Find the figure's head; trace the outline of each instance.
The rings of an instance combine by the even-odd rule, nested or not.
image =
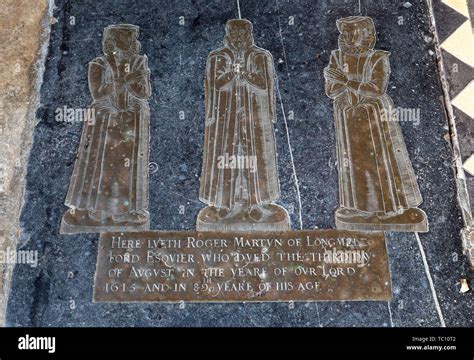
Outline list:
[[[119,25],[112,25],[108,26],[104,29],[103,40],[103,52],[107,55],[121,56],[123,57],[138,54],[140,50],[140,44],[138,40],[139,32],[139,27],[134,25],[126,24],[121,24]]]
[[[374,48],[376,40],[376,35],[374,23],[370,17],[356,16],[352,16],[336,20],[337,27],[340,33],[339,40],[339,46],[342,51],[356,54],[366,52]]]
[[[228,46],[237,50],[243,50],[253,45],[254,41],[253,36],[253,27],[251,22],[247,20],[234,19],[228,21],[226,25],[226,34],[224,42]]]

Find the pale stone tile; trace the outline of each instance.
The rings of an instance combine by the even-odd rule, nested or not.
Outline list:
[[[442,0],[442,2],[455,10],[463,15],[467,17],[469,17],[469,12],[468,8],[467,3],[468,0]]]
[[[452,105],[462,111],[469,116],[474,119],[474,81],[471,81],[452,101]]]
[[[473,37],[471,25],[469,20],[466,20],[462,25],[441,44],[441,47],[454,56],[470,66],[474,66],[474,60]]]
[[[468,172],[469,174],[474,176],[474,154],[470,154],[472,155],[464,162],[463,166],[464,170]]]

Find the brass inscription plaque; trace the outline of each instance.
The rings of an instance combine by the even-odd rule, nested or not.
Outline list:
[[[285,301],[358,300],[391,300],[391,284],[388,266],[385,239],[383,233],[364,233],[335,230],[306,230],[301,231],[241,233],[233,232],[169,232],[155,231],[128,233],[102,233],[100,238],[94,292],[94,302],[137,302],[141,301],[186,302],[240,302]]]

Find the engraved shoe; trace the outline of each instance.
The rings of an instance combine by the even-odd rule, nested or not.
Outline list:
[[[340,208],[336,210],[336,217],[339,218],[347,218],[347,219],[360,217],[367,218],[375,215],[375,213],[371,212],[364,211],[353,208]]]
[[[338,229],[359,231],[388,231],[411,232],[428,232],[428,227],[426,215],[423,210],[416,208],[405,209],[398,212],[392,212],[388,213],[380,212],[367,212],[351,208],[339,208],[336,212],[336,226]]]
[[[230,212],[231,211],[225,208],[219,208],[217,212],[219,219],[223,219],[226,218],[229,214]]]
[[[93,210],[89,210],[88,213],[89,218],[95,221],[100,222],[104,221],[107,217],[105,212],[100,210],[97,211]]]
[[[143,210],[137,210],[139,211],[134,211],[122,214],[116,215],[112,215],[112,217],[113,221],[123,223],[128,222],[132,223],[143,224],[147,222],[148,221],[149,215],[147,211]]]
[[[253,206],[251,210],[249,211],[248,212],[248,217],[252,220],[256,222],[260,222],[263,219],[264,215],[261,209],[257,206]]]
[[[63,218],[63,221],[68,224],[71,225],[81,224],[82,223],[89,220],[89,213],[87,210],[73,209],[68,209]]]
[[[203,208],[199,213],[198,219],[199,217],[203,222],[208,223],[210,222],[213,223],[218,221],[220,217],[219,215],[219,211],[216,207],[212,206],[208,206],[208,207]]]

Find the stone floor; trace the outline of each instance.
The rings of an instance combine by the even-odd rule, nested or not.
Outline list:
[[[474,106],[474,22],[473,18],[474,12],[474,1],[454,0],[433,1],[433,9],[436,20],[436,25],[440,47],[440,68],[445,79],[446,109],[451,122],[451,136],[453,140],[453,150],[455,161],[458,185],[458,195],[463,217],[466,227],[463,232],[464,246],[471,259],[471,263],[474,263],[474,226],[473,221],[474,199],[474,142],[473,138]]]
[[[473,326],[473,292],[460,293],[459,279],[472,280],[468,262],[463,252],[460,234],[463,223],[457,200],[449,129],[437,68],[436,54],[428,8],[423,0],[407,2],[382,0],[372,1],[330,0],[322,1],[248,0],[232,1],[148,1],[144,7],[141,1],[86,0],[80,1],[57,0],[50,40],[33,143],[29,161],[23,210],[21,216],[20,249],[38,250],[41,259],[38,266],[19,265],[15,267],[6,316],[6,326],[325,326]],[[151,160],[159,169],[150,173],[150,208],[152,229],[194,229],[197,212],[203,205],[198,200],[204,121],[203,73],[208,52],[222,45],[225,21],[238,17],[239,8],[242,17],[253,22],[256,43],[274,54],[279,83],[277,98],[279,109],[276,131],[282,197],[280,203],[290,210],[294,229],[333,228],[338,195],[332,104],[324,93],[323,69],[327,64],[331,50],[337,47],[336,18],[362,13],[374,19],[378,33],[378,48],[391,51],[392,74],[388,92],[398,107],[421,109],[421,122],[401,124],[409,152],[424,199],[422,206],[430,220],[430,232],[425,234],[401,233],[386,234],[393,285],[393,299],[389,302],[348,302],[233,304],[93,304],[91,300],[97,250],[98,235],[59,235],[59,224],[65,210],[64,201],[83,124],[55,122],[55,109],[63,107],[84,108],[90,103],[87,81],[87,62],[101,54],[101,31],[108,24],[129,23],[140,25],[142,52],[148,55],[152,78],[153,95],[151,101]]]
[[[0,151],[0,252],[14,251],[16,246],[19,232],[19,215],[23,199],[24,180],[26,172],[27,157],[30,149],[33,130],[36,122],[35,113],[39,100],[38,93],[41,80],[49,26],[48,8],[47,1],[39,0],[34,2],[27,0],[2,0],[0,7],[0,37],[2,41],[2,57],[0,71],[0,140],[1,144]],[[4,324],[4,315],[13,264],[0,262],[0,324]]]

